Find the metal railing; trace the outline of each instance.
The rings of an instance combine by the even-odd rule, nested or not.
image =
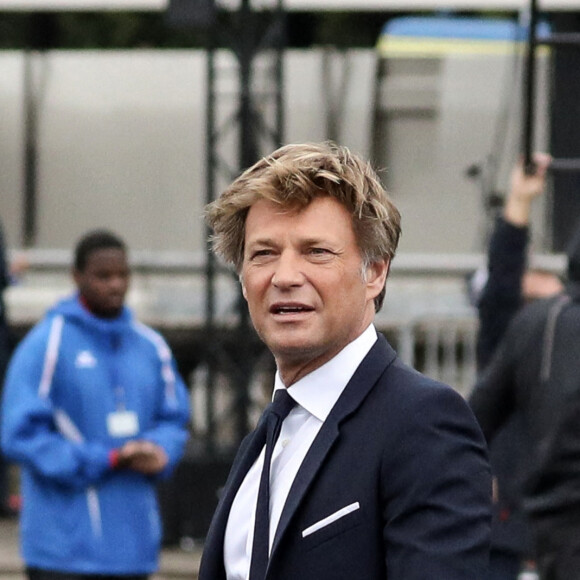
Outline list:
[[[240,429],[232,419],[241,403],[247,406],[249,427],[256,420],[270,393],[274,369],[272,358],[249,327],[241,336],[237,324],[239,291],[237,278],[222,266],[217,287],[216,332],[213,340],[205,333],[204,262],[202,255],[179,253],[135,253],[131,254],[134,276],[129,302],[141,320],[156,327],[167,337],[190,385],[194,404],[193,428],[200,441],[212,440],[212,449],[226,451],[237,446]],[[476,310],[468,303],[465,277],[484,264],[484,256],[477,254],[451,255],[402,255],[395,259],[388,283],[385,304],[374,320],[378,330],[385,334],[404,362],[427,375],[450,385],[466,397],[475,381],[475,348],[478,322]],[[30,265],[20,284],[9,289],[7,300],[11,322],[23,330],[35,323],[56,298],[72,289],[69,272],[71,255],[66,251],[28,250],[26,255]],[[562,255],[534,256],[531,263],[558,273],[563,270],[565,259]],[[240,365],[239,341],[246,341],[252,348],[247,368]],[[245,387],[241,393],[234,378],[244,375]],[[208,372],[208,362],[213,356],[216,369],[214,375]]]

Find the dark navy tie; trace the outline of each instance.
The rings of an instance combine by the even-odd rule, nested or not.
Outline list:
[[[270,496],[270,468],[274,446],[280,433],[282,423],[293,407],[295,402],[284,387],[276,391],[272,405],[268,409],[266,418],[267,424],[266,447],[263,466],[260,481],[258,495],[250,570],[249,580],[264,580],[269,560],[269,538],[270,516],[269,512]]]

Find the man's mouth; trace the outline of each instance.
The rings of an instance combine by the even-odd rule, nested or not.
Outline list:
[[[314,310],[314,308],[306,305],[288,305],[276,304],[271,307],[269,311],[273,314],[279,314],[283,315],[288,314],[295,314],[299,313],[310,312]]]

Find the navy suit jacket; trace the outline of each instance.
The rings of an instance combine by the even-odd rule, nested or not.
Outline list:
[[[491,483],[485,443],[475,419],[465,402],[453,389],[427,378],[402,363],[384,338],[380,337],[354,374],[318,433],[298,472],[285,504],[274,540],[267,575],[268,580],[478,580],[483,577],[487,562],[490,535]],[[253,449],[251,433],[240,447],[207,536],[199,574],[199,580],[221,580],[226,579],[223,560],[224,533],[232,502],[241,483],[260,449]],[[312,533],[302,533],[320,522],[320,528]]]

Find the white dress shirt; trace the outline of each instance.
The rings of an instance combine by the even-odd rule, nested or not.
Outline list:
[[[283,423],[280,434],[273,453],[270,480],[270,550],[285,502],[298,470],[318,432],[352,376],[377,339],[376,331],[372,323],[359,337],[349,344],[332,359],[288,388],[288,392],[297,403]],[[226,528],[224,542],[224,563],[227,580],[247,580],[249,576],[258,490],[264,455],[264,449],[241,484],[231,508]],[[278,373],[276,373],[274,391],[285,387]]]

